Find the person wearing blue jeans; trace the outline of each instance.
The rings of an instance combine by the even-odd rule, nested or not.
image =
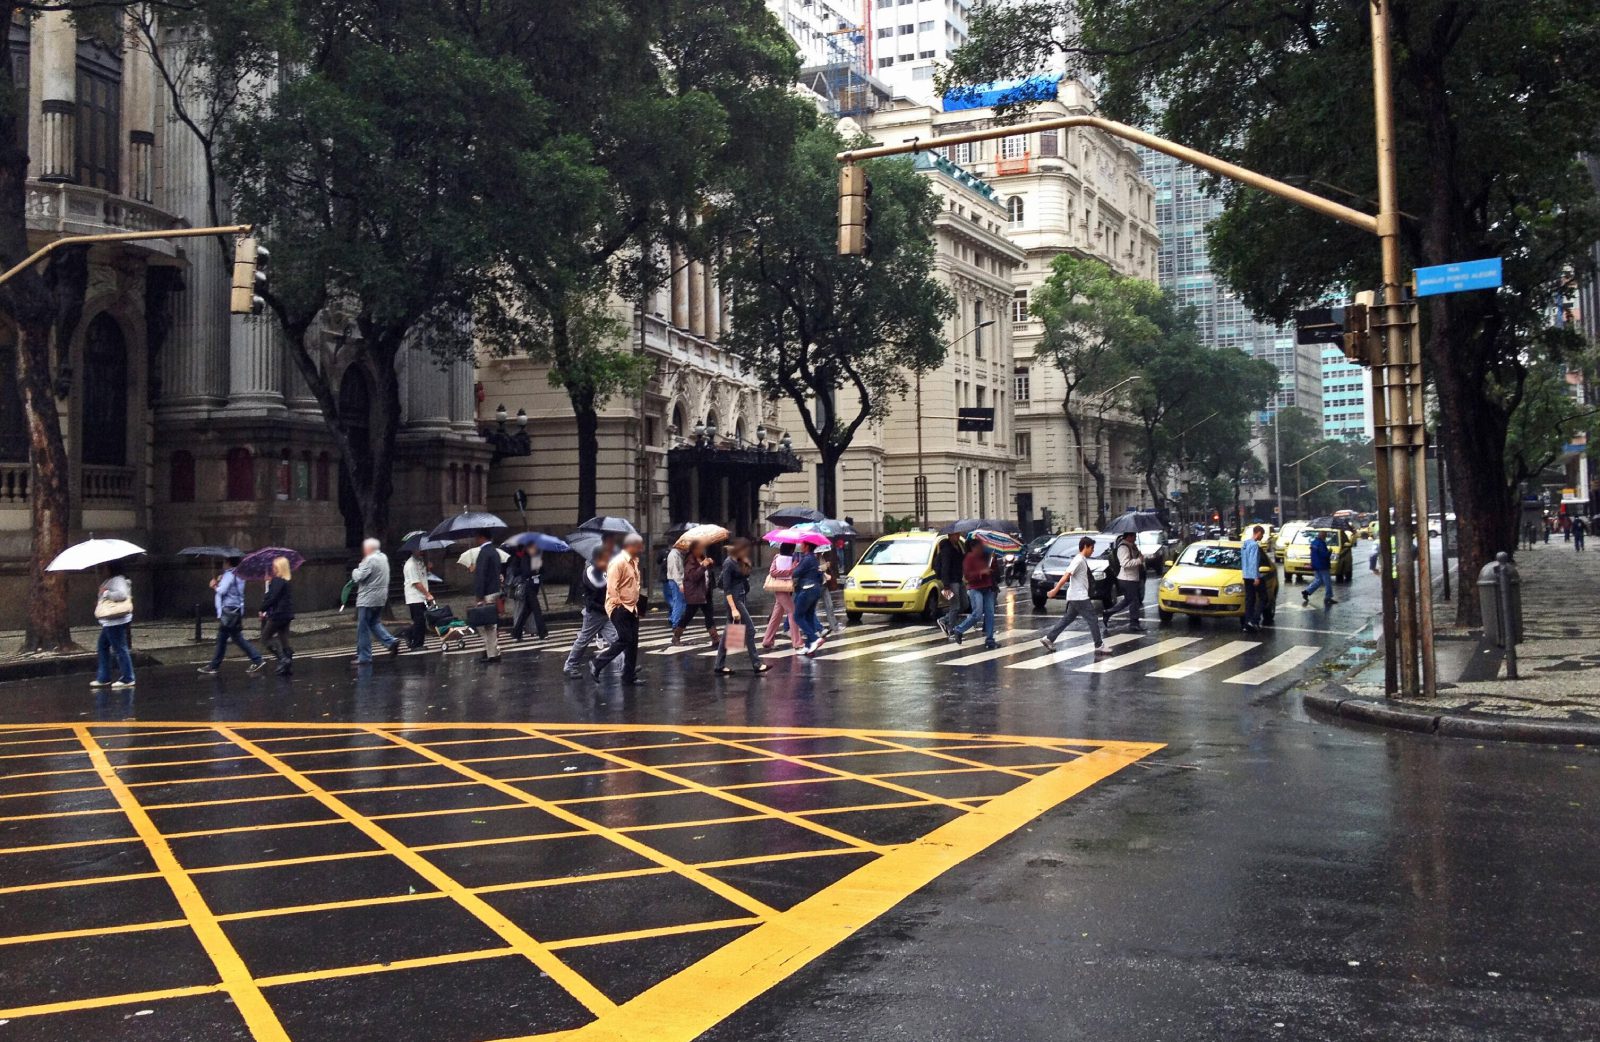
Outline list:
[[[97,676],[90,686],[96,688],[128,689],[135,686],[135,676],[129,641],[133,608],[131,583],[114,568],[107,568],[108,576],[98,589],[95,617],[101,628],[97,643]],[[113,681],[112,666],[117,668],[117,679]]]
[[[382,624],[381,617],[389,596],[390,567],[387,558],[381,551],[381,543],[376,539],[370,538],[364,541],[362,562],[351,572],[356,586],[357,624],[355,665],[371,664],[371,642],[375,636],[393,656],[400,653],[400,643]]]
[[[802,548],[796,558],[792,577],[794,588],[795,622],[800,628],[804,642],[804,654],[810,658],[824,641],[821,625],[816,616],[816,610],[821,597],[823,578],[817,556],[808,548]]]
[[[664,594],[669,610],[669,622],[672,632],[672,641],[674,645],[680,643],[687,606],[683,591],[687,560],[684,552],[675,546],[667,554],[665,564]]]
[[[962,560],[962,579],[971,601],[971,611],[965,619],[949,631],[949,638],[960,644],[964,634],[981,620],[984,626],[985,648],[997,648],[995,637],[995,611],[997,595],[993,574],[993,565],[986,550],[975,542]]]
[[[1260,627],[1266,588],[1260,577],[1261,553],[1260,541],[1266,532],[1262,526],[1255,526],[1249,538],[1243,542],[1241,550],[1241,574],[1244,587],[1245,601],[1241,629],[1245,632],[1256,632]]]
[[[251,661],[247,672],[254,674],[264,667],[264,658],[243,635],[244,597],[244,581],[239,578],[235,570],[241,559],[233,556],[227,560],[227,567],[219,578],[213,582],[215,611],[218,623],[213,656],[208,664],[197,671],[204,674],[217,674],[230,641],[238,646]]]
[[[1312,594],[1320,589],[1324,594],[1324,607],[1330,607],[1335,603],[1331,576],[1332,556],[1323,532],[1318,531],[1314,534],[1310,547],[1310,555],[1309,562],[1314,574],[1314,579],[1302,593],[1302,602],[1308,604]]]

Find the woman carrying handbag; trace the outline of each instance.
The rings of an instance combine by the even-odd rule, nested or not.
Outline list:
[[[711,601],[711,591],[716,574],[716,563],[699,544],[694,544],[685,554],[684,575],[680,590],[684,608],[679,624],[674,629],[674,643],[678,643],[689,622],[698,614],[703,616],[711,647],[719,643]]]
[[[751,565],[751,541],[741,538],[732,543],[721,569],[721,584],[728,613],[728,621],[723,630],[716,649],[715,672],[726,675],[734,671],[725,664],[729,646],[736,643],[744,643],[751,662],[752,672],[766,673],[772,667],[760,661],[753,621],[747,603]]]
[[[114,563],[105,567],[106,578],[99,587],[94,615],[100,627],[97,649],[97,676],[90,686],[96,688],[130,689],[136,684],[129,640],[133,615],[131,583]],[[118,680],[112,681],[113,664],[119,672]]]
[[[787,625],[787,631],[796,650],[802,647],[801,633],[795,619],[793,573],[794,563],[792,545],[785,544],[779,547],[779,552],[770,565],[764,588],[774,595],[774,604],[761,645],[765,649],[772,649],[781,623]]]

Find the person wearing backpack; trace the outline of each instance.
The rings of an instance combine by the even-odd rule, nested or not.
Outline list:
[[[1143,597],[1145,582],[1145,568],[1144,555],[1137,545],[1136,534],[1124,531],[1113,547],[1112,561],[1116,568],[1116,582],[1120,600],[1103,612],[1103,623],[1109,629],[1111,621],[1118,613],[1126,609],[1128,613],[1128,632],[1140,633],[1145,631],[1142,623]]]

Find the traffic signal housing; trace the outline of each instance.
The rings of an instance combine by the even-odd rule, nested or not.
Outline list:
[[[839,230],[838,253],[843,256],[870,256],[872,247],[871,233],[872,215],[871,200],[872,186],[864,168],[852,163],[841,166],[839,184]]]
[[[265,291],[268,279],[265,271],[270,259],[270,250],[260,245],[255,236],[244,236],[237,239],[233,268],[230,313],[242,315],[261,313],[265,305],[261,293]]]

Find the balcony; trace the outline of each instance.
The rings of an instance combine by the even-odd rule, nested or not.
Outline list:
[[[996,156],[994,176],[1004,176],[1029,173],[1032,168],[1032,157],[1031,152],[1025,151],[1019,156]]]
[[[134,468],[123,466],[85,465],[82,469],[82,498],[85,503],[108,504],[131,504],[134,499]]]
[[[31,480],[31,464],[27,462],[0,463],[0,508],[9,507],[26,507],[29,501],[29,487]]]
[[[26,218],[30,237],[42,243],[61,236],[106,234],[163,230],[185,226],[186,222],[153,205],[102,190],[68,183],[47,182],[30,179],[27,184]],[[177,257],[177,248],[170,240],[154,239],[126,245],[170,257]]]

